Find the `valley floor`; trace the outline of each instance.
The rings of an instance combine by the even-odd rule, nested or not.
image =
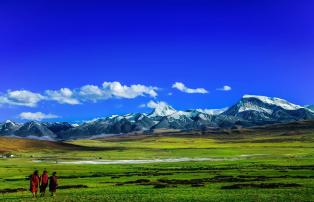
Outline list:
[[[288,134],[276,131],[213,135],[209,134],[193,134],[142,136],[133,136],[92,140],[80,140],[63,143],[4,138],[0,138],[1,152],[13,154],[14,158],[0,159],[0,201],[33,201],[27,191],[29,183],[25,178],[35,169],[53,171],[58,171],[60,185],[56,197],[39,198],[35,201],[170,201],[314,201],[314,131],[293,131]],[[188,159],[184,162],[148,162],[158,159],[183,159]],[[131,160],[135,161],[128,164],[120,164],[119,160]],[[97,164],[87,162],[102,162],[100,161],[118,162],[118,163]],[[136,163],[140,160],[149,161],[142,163]]]

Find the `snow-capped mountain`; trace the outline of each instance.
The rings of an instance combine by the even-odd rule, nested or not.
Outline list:
[[[162,117],[162,119],[154,126],[153,127],[154,129],[159,128],[186,129],[184,130],[192,129],[200,129],[206,127],[218,127],[218,125],[213,122],[214,116],[215,116],[212,112],[212,110],[209,114],[208,111],[198,109],[196,110],[177,111],[167,116]]]
[[[46,127],[45,124],[32,121],[24,124],[16,131],[15,131],[14,135],[22,137],[43,137],[48,137],[44,139],[54,139],[58,136],[57,135]]]
[[[14,122],[10,120],[9,120],[5,121],[5,122],[1,124],[0,133],[0,134],[7,135],[14,135],[14,134],[21,126],[21,124]]]
[[[191,113],[182,111],[176,111],[176,112],[171,114],[167,116],[163,116],[158,123],[154,126],[153,125],[153,129],[162,128],[168,128],[177,129],[190,128],[193,122],[192,118]]]
[[[21,124],[10,121],[0,123],[0,135],[25,137],[29,138],[62,140],[73,139],[88,138],[100,135],[105,135],[122,134],[142,131],[151,132],[155,129],[201,130],[205,130],[209,128],[231,128],[236,126],[247,127],[275,123],[288,122],[302,120],[314,120],[314,113],[313,106],[303,107],[279,98],[272,98],[264,96],[246,95],[234,105],[229,108],[209,110],[211,109],[200,109],[180,111],[173,108],[165,103],[159,103],[152,112],[148,114],[142,113],[135,113],[123,115],[114,115],[107,117],[94,119],[75,126],[66,122],[60,123],[51,123],[29,122]]]
[[[65,131],[61,132],[60,137],[61,139],[78,138],[87,138],[91,136],[98,135],[111,134],[115,134],[128,133],[136,131],[143,131],[150,130],[152,126],[156,124],[155,121],[147,117],[146,114],[135,113],[137,114],[118,115],[114,115],[106,118],[97,119],[93,121],[89,121]]]
[[[278,98],[274,97],[274,98],[263,96],[249,95],[245,95],[244,94],[243,99],[257,99],[264,103],[274,106],[277,106],[282,108],[286,110],[297,110],[301,108],[305,108],[300,106],[289,102],[283,99]]]
[[[161,104],[158,104],[154,110],[147,116],[150,118],[155,118],[168,116],[177,112],[175,109],[168,105],[164,103],[159,103]]]
[[[227,110],[229,108],[224,108],[222,109],[196,109],[195,111],[204,113],[210,115],[217,115],[221,114]]]
[[[277,98],[272,98],[264,96],[244,95],[240,101],[221,114],[225,115],[237,117],[242,119],[245,121],[249,121],[253,123],[260,123],[289,121],[300,120],[313,119],[314,117],[313,113],[308,109],[299,105],[293,104],[283,99]]]

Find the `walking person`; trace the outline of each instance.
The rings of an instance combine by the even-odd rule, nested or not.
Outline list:
[[[37,197],[37,194],[40,181],[40,176],[39,178],[38,170],[35,170],[33,174],[30,177],[30,188],[29,190],[31,191],[32,195],[33,198]]]
[[[54,172],[53,173],[51,177],[50,176],[49,189],[50,193],[51,191],[51,196],[54,196],[56,192],[57,186],[58,188],[58,183],[56,174],[58,173]]]
[[[45,169],[43,172],[43,173],[40,178],[40,195],[41,197],[45,196],[46,189],[48,185],[49,178],[48,173]]]

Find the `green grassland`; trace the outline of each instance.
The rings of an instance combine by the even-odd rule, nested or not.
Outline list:
[[[39,198],[35,201],[286,201],[314,201],[314,132],[310,130],[285,132],[279,131],[260,131],[259,130],[217,134],[201,133],[150,135],[141,135],[90,140],[79,140],[63,143],[5,138],[0,138],[1,153],[13,153],[17,158],[0,159],[0,201],[33,201],[29,192],[22,189],[28,189],[28,181],[24,179],[35,169],[53,171],[58,171],[60,188],[56,197]],[[58,163],[62,161],[91,160],[107,160],[183,158],[212,158],[218,160],[212,161],[136,164],[97,165],[87,164],[76,165]],[[34,162],[34,160],[42,160],[42,162]]]

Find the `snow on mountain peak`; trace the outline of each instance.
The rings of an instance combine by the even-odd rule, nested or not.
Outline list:
[[[5,123],[10,123],[15,124],[10,120],[6,120]]]
[[[224,109],[199,109],[191,110],[181,111],[177,111],[168,116],[169,117],[173,119],[180,119],[184,117],[186,118],[190,118],[190,119],[194,117],[198,116],[203,119],[205,120],[207,119],[206,115],[211,115],[209,116],[218,115],[222,113],[228,109],[226,108],[222,108]]]
[[[15,126],[19,125],[17,123],[10,120],[6,120],[5,123],[5,124],[9,124]]]
[[[197,112],[199,112],[210,115],[218,115],[222,113],[228,109],[229,108],[223,108],[221,109],[196,109]]]
[[[269,97],[265,96],[251,95],[245,95],[244,94],[243,99],[247,99],[254,98],[259,100],[267,104],[271,105],[275,105],[280,107],[286,110],[297,110],[305,107],[300,106],[298,105],[296,105],[287,101],[283,99],[274,97],[274,98]],[[247,106],[245,107],[251,108],[253,109],[251,110],[257,110],[252,108],[256,107],[252,105],[249,106]],[[264,112],[271,113],[268,109],[268,112],[267,110]],[[246,110],[248,110],[247,108]]]
[[[70,125],[73,127],[76,127],[81,126],[79,124],[75,123]]]
[[[120,115],[112,115],[107,118],[112,119],[118,117]]]
[[[155,107],[152,113],[148,115],[149,117],[164,116],[168,116],[177,112],[174,108],[164,102],[158,102],[160,103],[156,103]]]
[[[167,116],[170,116],[168,117],[175,119],[179,119],[183,117],[191,118],[192,116],[191,112],[183,111],[177,111],[173,113]]]

